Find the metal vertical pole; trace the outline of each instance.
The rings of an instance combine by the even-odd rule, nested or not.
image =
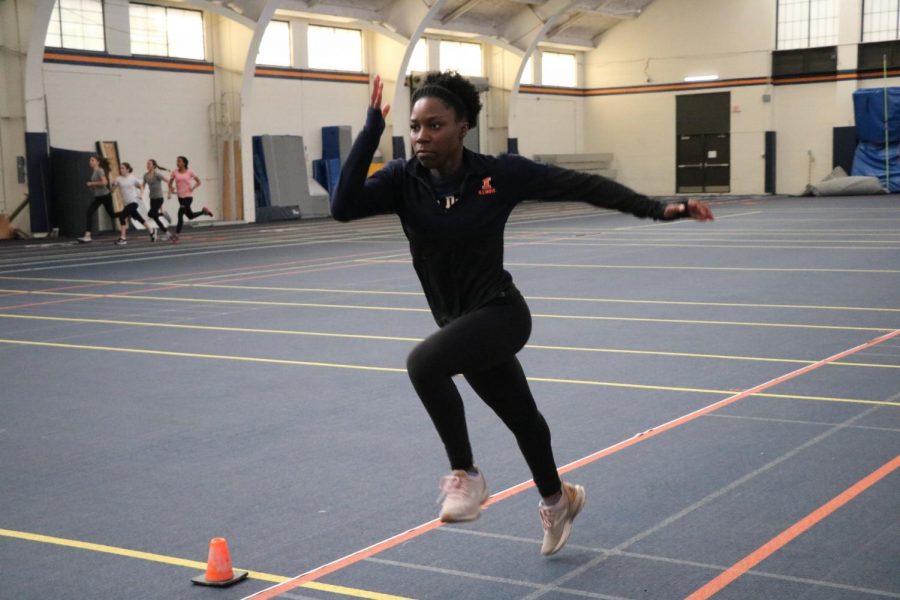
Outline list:
[[[891,193],[890,166],[889,128],[888,103],[887,72],[887,56],[883,53],[883,99],[884,121],[885,153],[886,188],[888,193]]]

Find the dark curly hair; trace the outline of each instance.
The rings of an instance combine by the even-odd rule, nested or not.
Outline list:
[[[426,75],[423,86],[414,93],[412,99],[413,104],[421,98],[426,97],[435,97],[441,99],[446,105],[454,110],[459,118],[468,122],[470,129],[477,126],[478,116],[482,107],[478,93],[474,85],[456,72],[450,71],[443,72],[431,72]]]

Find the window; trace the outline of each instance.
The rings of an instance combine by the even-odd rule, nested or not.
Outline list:
[[[427,39],[420,39],[414,48],[407,70],[407,74],[414,72],[424,72],[428,70],[427,63]]]
[[[529,59],[524,68],[520,82],[521,86],[522,85],[534,84],[534,77],[533,54]]]
[[[777,77],[786,77],[833,74],[837,72],[837,46],[832,46],[787,50],[779,50],[772,53],[772,76]]]
[[[542,84],[549,86],[575,87],[577,84],[577,64],[575,55],[550,52],[541,52],[541,61]]]
[[[882,71],[885,65],[891,69],[895,69],[900,68],[900,40],[891,40],[887,41],[864,43],[857,45],[858,58],[857,67],[859,71],[868,71],[875,70]]]
[[[870,42],[892,40],[900,38],[900,32],[898,32],[898,19],[900,19],[900,0],[864,0],[863,17],[862,42]]]
[[[288,22],[280,21],[271,21],[267,26],[261,41],[256,59],[256,64],[287,67],[291,66],[290,26]]]
[[[362,32],[357,30],[310,25],[308,29],[308,43],[309,67],[316,69],[352,71],[362,71]]]
[[[482,52],[480,44],[442,40],[439,48],[440,64],[439,69],[443,71],[450,70],[457,71],[460,75],[479,76],[483,75]]]
[[[51,17],[45,42],[46,46],[74,49],[97,51],[105,51],[104,22],[102,4],[100,0],[58,0],[54,6]]]
[[[780,50],[837,45],[838,10],[837,0],[778,0],[777,35],[776,48]]]
[[[205,56],[202,12],[197,11],[139,4],[129,4],[131,44],[131,53],[138,54],[204,60]]]

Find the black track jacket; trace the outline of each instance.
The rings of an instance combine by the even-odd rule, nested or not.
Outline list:
[[[558,200],[583,201],[597,206],[629,213],[641,218],[662,219],[665,203],[648,198],[612,180],[599,176],[538,163],[517,155],[488,156],[464,150],[463,168],[465,175],[455,204],[448,208],[437,198],[429,183],[428,174],[415,158],[394,160],[367,179],[367,172],[385,126],[381,111],[370,107],[365,125],[355,141],[341,172],[339,182],[331,197],[331,215],[341,222],[384,213],[397,213],[408,238],[413,264],[436,322],[441,326],[506,294],[518,294],[510,275],[503,267],[503,240],[505,223],[516,204],[524,200]]]

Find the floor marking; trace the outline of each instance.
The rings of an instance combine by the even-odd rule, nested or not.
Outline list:
[[[648,270],[688,270],[711,271],[748,272],[808,273],[851,273],[874,274],[899,274],[900,270],[890,269],[837,269],[815,268],[786,268],[764,267],[718,267],[696,266],[630,265],[582,264],[525,263],[509,262],[507,266],[515,266],[541,268],[602,269],[629,270],[633,269]]]
[[[813,329],[853,331],[888,332],[893,328],[881,327],[862,327],[804,324],[758,322],[725,321],[711,320],[669,319],[634,317],[617,317],[582,315],[567,315],[532,313],[533,318],[606,321],[644,322],[701,325],[719,325],[761,327]]]
[[[166,286],[177,286],[189,288],[199,288],[239,290],[342,294],[357,295],[424,297],[421,291],[365,290],[279,286],[227,285],[220,283],[198,283],[175,280],[151,282],[153,278],[147,281],[89,280],[0,276],[0,280],[63,282],[137,286],[155,285]],[[642,305],[683,306],[790,309],[842,311],[892,312],[900,312],[900,308],[785,304],[738,303],[702,301],[652,300],[630,299],[547,296],[527,295],[526,301],[551,301],[583,303],[634,304]],[[16,293],[31,293],[27,290],[15,290]],[[37,290],[38,291],[58,291],[54,290]]]
[[[713,596],[760,563],[807,531],[900,467],[900,454],[892,459],[827,502],[794,524],[730,567],[723,573],[699,588],[685,599],[687,600],[705,600]]]
[[[348,258],[363,255],[382,254],[381,252],[356,253],[347,257],[341,257],[341,261],[319,262],[309,261],[309,264],[282,268],[279,272],[280,275],[289,274],[319,272],[344,268],[355,268],[360,264],[349,260]],[[134,290],[115,295],[115,297],[128,297],[139,292],[157,292],[185,287],[183,283],[171,284],[137,281],[139,282],[127,282],[128,285],[144,286],[144,289]],[[7,309],[23,308],[79,301],[85,298],[75,298],[73,299],[38,302],[6,306]],[[38,295],[68,295],[57,291],[63,289],[74,289],[91,286],[85,284],[68,286],[54,290],[31,291],[26,293],[32,293]],[[254,278],[254,276],[246,275],[234,277],[233,273],[228,275],[226,281],[238,281]],[[226,275],[207,275],[206,280]],[[14,279],[11,277],[0,277],[0,279]],[[78,296],[75,294],[67,294],[71,296]],[[225,271],[234,271],[232,268]],[[84,297],[91,298],[90,294]],[[126,282],[114,282],[125,284]]]
[[[100,544],[0,528],[0,537],[5,537],[84,550],[176,566],[202,571],[206,571],[207,563],[203,562]],[[360,598],[375,600],[411,600],[404,597],[374,592],[342,586],[310,582],[305,588]],[[286,577],[257,571],[250,571],[248,578],[274,583],[280,583],[290,580]]]
[[[892,250],[900,241],[900,236],[883,234],[855,233],[842,234],[835,232],[832,237],[809,236],[787,233],[780,235],[772,231],[764,232],[770,237],[764,238],[757,234],[746,233],[746,230],[723,230],[719,232],[693,233],[687,234],[675,231],[655,232],[649,235],[634,235],[630,232],[622,236],[616,231],[589,229],[560,229],[520,231],[516,235],[539,241],[544,237],[557,238],[566,241],[578,241],[656,243],[688,242],[703,243],[708,242],[723,243],[736,240],[756,244],[750,247],[765,248],[769,244],[789,243],[794,244],[818,243],[823,244],[843,244],[854,243],[870,245],[875,244],[888,244]],[[868,235],[870,239],[860,239]]]
[[[532,245],[571,247],[625,247],[648,248],[701,248],[755,250],[821,250],[846,251],[850,250],[859,251],[880,251],[900,249],[900,245],[892,246],[872,246],[868,247],[854,246],[817,246],[798,243],[791,245],[777,245],[771,244],[759,245],[728,243],[717,244],[713,243],[686,243],[675,240],[671,242],[632,242],[616,240],[593,242],[585,240],[576,242],[576,238],[559,238],[551,240],[533,240]]]
[[[340,338],[385,341],[414,342],[421,342],[423,338],[358,334],[353,334],[258,328],[250,328],[223,326],[211,326],[188,324],[125,321],[109,319],[97,319],[10,314],[0,313],[0,318],[23,320],[31,320],[91,324],[96,324],[137,327],[209,331],[243,333],[253,333]]]
[[[103,256],[90,255],[57,260],[52,264],[48,264],[48,260],[37,260],[28,264],[44,266],[27,266],[19,268],[0,270],[0,274],[9,274],[27,272],[43,271],[65,267],[70,268],[81,268],[93,266],[105,266],[113,264],[189,258],[203,255],[270,250],[274,248],[286,248],[331,243],[366,243],[370,238],[368,233],[346,236],[341,236],[330,239],[317,239],[286,242],[278,242],[267,244],[252,244],[234,245],[205,250],[186,246],[179,246],[179,251],[171,252],[139,253],[133,252],[127,253],[111,252],[105,256],[111,258],[105,261]],[[78,260],[86,260],[87,262],[74,262]],[[398,245],[402,240],[397,240]],[[122,258],[113,258],[117,256]]]
[[[726,570],[726,566],[721,565],[628,551],[609,548],[600,548],[580,545],[569,542],[565,548],[605,555],[609,557],[621,557],[693,567],[722,572]],[[890,598],[900,598],[900,594],[878,589],[842,584],[814,579],[797,577],[757,570],[749,570],[747,575],[776,580],[867,594]],[[496,533],[460,528],[443,528],[437,529],[438,533],[455,534],[495,539],[528,544],[534,546],[541,544],[540,540]],[[391,563],[400,567],[418,567],[407,563],[382,559],[370,558],[366,562]],[[552,590],[566,591],[570,588],[557,587]],[[469,576],[465,573],[459,573],[463,577]]]
[[[326,575],[342,569],[416,537],[444,525],[437,519],[430,521],[384,540],[308,572],[304,575],[299,576],[246,597],[245,600],[253,599],[264,600],[288,591],[295,589]]]
[[[405,368],[375,367],[371,366],[320,362],[239,356],[195,353],[116,347],[52,342],[43,342],[7,339],[0,339],[0,343],[20,345],[69,349],[105,351],[163,356],[197,358],[243,362],[334,368],[382,372],[403,373],[407,372]]]
[[[54,342],[46,342],[0,338],[0,344],[19,345],[65,349],[101,351],[173,357],[180,357],[255,363],[327,368],[392,373],[407,373],[406,368],[372,366],[364,365],[243,356],[185,352]],[[685,393],[723,395],[733,394],[733,390],[725,390],[613,382],[589,380],[537,377],[530,376],[526,378],[529,382],[606,387]],[[885,406],[900,406],[900,402],[852,398],[767,393],[760,391],[746,393],[751,396],[797,400]],[[809,367],[824,366],[818,361],[807,366]]]
[[[431,313],[427,308],[410,308],[390,306],[355,305],[283,301],[237,300],[136,295],[128,292],[119,294],[29,291],[28,294],[40,296],[61,296],[71,298],[141,300],[192,303],[201,303],[231,305],[282,306],[290,307],[357,310],[396,312]],[[648,318],[640,317],[618,317],[583,315],[571,315],[532,313],[533,318],[598,321],[640,322],[698,325],[714,325],[824,330],[847,331],[890,332],[893,328],[885,327],[865,327],[830,325],[704,320]],[[0,306],[4,310],[52,303],[53,302],[6,306]],[[0,293],[14,290],[0,289]]]
[[[841,430],[847,425],[862,419],[877,410],[877,406],[850,417],[841,423],[834,425],[829,429],[813,437],[796,447],[707,495],[650,527],[636,534],[615,546],[613,550],[622,550],[632,546],[713,502],[790,459],[805,450],[825,440]],[[610,555],[602,555],[558,578],[550,585],[558,585],[594,568],[608,559]],[[522,600],[531,600],[531,595]]]
[[[564,474],[599,460],[685,424],[759,392],[812,371],[820,367],[891,339],[900,335],[899,329],[801,368],[770,380],[672,420],[561,467],[558,472]],[[441,522],[435,519],[322,566],[308,571],[286,582],[278,584],[247,597],[243,600],[268,600],[308,582],[313,581],[365,559],[442,526]],[[529,480],[492,495],[485,506],[489,506],[526,490],[534,486],[533,481]]]
[[[803,420],[797,419],[773,418],[731,414],[709,414],[709,418],[725,419],[742,420],[788,424],[808,425],[817,426],[831,426],[836,424],[832,422]],[[865,425],[846,425],[845,428],[850,429],[863,430],[882,431],[896,433],[900,433],[900,428],[884,427]]]
[[[506,578],[450,569],[371,557],[365,561],[373,563],[419,571],[466,578],[466,579],[511,585],[534,589],[543,589],[543,585],[538,583],[515,579]],[[552,590],[587,598],[595,598],[599,600],[630,600],[624,597],[588,592],[571,588],[556,587]]]
[[[424,338],[395,336],[276,329],[170,323],[140,322],[109,319],[97,319],[0,313],[0,319],[27,320],[120,326],[226,332],[320,337],[382,341],[412,342],[416,343],[421,342]],[[658,356],[756,362],[768,362],[784,364],[811,364],[816,361],[809,360],[744,356],[719,355],[696,353],[602,348],[557,346],[552,345],[526,344],[525,349],[572,352],[601,353],[648,356]],[[900,369],[900,365],[875,363],[835,362],[831,366]]]

